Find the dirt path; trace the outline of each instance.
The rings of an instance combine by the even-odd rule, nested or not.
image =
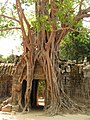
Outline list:
[[[86,115],[76,114],[73,115],[69,114],[61,115],[63,116],[58,115],[53,117],[49,117],[44,115],[43,112],[39,111],[31,111],[31,112],[26,114],[18,113],[14,114],[13,112],[11,113],[4,113],[0,112],[0,120],[90,120],[90,115]]]

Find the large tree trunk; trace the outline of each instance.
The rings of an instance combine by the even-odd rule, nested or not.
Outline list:
[[[32,86],[33,77],[34,73],[35,62],[37,61],[41,64],[42,64],[43,69],[46,76],[46,87],[47,85],[46,92],[46,100],[45,109],[47,113],[55,115],[56,114],[58,114],[63,111],[64,113],[65,109],[67,111],[71,111],[80,110],[78,106],[66,95],[63,88],[61,72],[59,71],[61,71],[59,67],[59,60],[58,47],[57,47],[62,38],[67,34],[69,30],[68,29],[64,29],[60,30],[57,34],[54,32],[54,28],[56,28],[55,23],[52,23],[52,28],[53,28],[52,32],[50,32],[46,31],[42,23],[41,27],[41,31],[39,33],[37,29],[36,35],[35,33],[33,36],[33,31],[30,31],[30,26],[24,15],[23,11],[21,8],[20,2],[17,0],[16,1],[17,9],[21,25],[22,32],[23,38],[24,54],[27,65],[27,86],[25,96],[25,106],[23,109],[23,111],[30,107],[30,97]],[[36,5],[36,17],[42,15],[48,15],[48,18],[52,17],[52,19],[55,19],[54,15],[53,4],[53,0],[52,0],[51,5],[51,11],[50,16],[45,8],[45,7],[48,2],[48,0],[40,1],[42,0],[37,0]],[[26,35],[23,22],[25,22],[28,30],[27,35]],[[47,101],[50,100],[49,102]],[[58,37],[59,35],[59,39]]]
[[[13,8],[17,10],[18,17],[19,19],[14,18],[13,11],[11,11],[13,17],[10,17],[6,15],[3,15],[3,10],[1,10],[2,14],[1,13],[0,17],[8,18],[9,19],[14,21],[19,23],[14,25],[18,25],[21,27],[7,28],[7,26],[4,30],[2,26],[0,30],[0,31],[7,30],[20,29],[22,33],[22,43],[24,51],[23,55],[24,57],[24,61],[23,63],[21,59],[21,63],[19,62],[16,68],[16,72],[15,73],[16,77],[16,81],[13,80],[13,87],[12,92],[13,90],[12,98],[14,103],[19,104],[23,111],[24,111],[29,108],[30,108],[30,98],[32,87],[32,83],[34,75],[34,71],[37,60],[39,63],[43,68],[44,73],[46,78],[46,96],[45,109],[47,113],[52,114],[58,114],[62,111],[68,110],[73,111],[80,110],[80,108],[66,95],[64,91],[62,82],[62,78],[59,66],[59,60],[58,47],[60,42],[68,32],[74,29],[76,24],[82,19],[86,17],[90,17],[90,7],[89,7],[85,9],[83,6],[84,0],[80,0],[79,4],[78,1],[76,6],[73,5],[74,1],[73,2],[69,1],[69,7],[67,7],[66,6],[66,3],[63,2],[66,0],[36,0],[34,1],[35,3],[36,23],[38,23],[36,28],[34,32],[32,27],[32,30],[30,24],[25,15],[20,2],[27,2],[32,2],[32,0],[24,0],[26,1],[15,0],[16,2],[16,7],[13,2]],[[26,84],[25,99],[25,106],[23,107],[21,103],[21,86],[23,77],[26,81],[27,85]],[[20,65],[21,65],[22,70],[20,71],[18,70]],[[57,28],[56,22],[60,26]],[[24,77],[25,68],[26,70],[26,74]],[[14,11],[15,15],[16,17],[16,11]],[[80,10],[74,10],[78,8]],[[17,73],[21,75],[19,77]],[[18,100],[14,99],[18,97]],[[70,20],[69,16],[71,16]],[[64,19],[60,19],[60,17],[62,18]],[[4,27],[8,25],[6,23],[6,25]],[[50,7],[49,8],[49,9],[46,8]],[[63,12],[61,11],[64,10]],[[46,22],[47,24],[44,23]],[[24,63],[25,65],[22,64]]]

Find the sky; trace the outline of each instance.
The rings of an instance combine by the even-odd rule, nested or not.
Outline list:
[[[21,45],[21,41],[22,42],[19,37],[19,35],[11,35],[13,36],[5,37],[6,38],[2,37],[2,39],[0,36],[0,54],[4,56],[2,57],[5,58],[11,54],[12,54],[12,50],[13,52],[13,54],[17,55],[21,55],[23,52]],[[30,5],[32,6],[28,9],[31,11],[32,10],[33,12],[34,8],[34,5]],[[1,4],[3,1],[3,4],[6,4],[4,3],[8,0],[0,0]],[[9,1],[14,3],[16,1],[14,0]],[[23,5],[22,7],[24,7]]]
[[[15,36],[8,36],[10,37],[2,38],[0,40],[0,54],[4,56],[2,57],[5,58],[13,53],[13,54],[17,55],[21,55],[23,51],[22,52],[21,42],[22,42],[17,36],[15,39]]]

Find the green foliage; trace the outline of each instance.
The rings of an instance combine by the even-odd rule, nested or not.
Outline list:
[[[0,29],[4,29],[12,27],[16,27],[15,26],[16,23],[14,21],[6,19],[6,18],[1,17],[0,20]],[[5,31],[1,30],[3,31],[0,31],[0,36],[5,36],[9,33],[12,33],[12,35],[14,30],[10,31],[9,30]]]
[[[64,39],[61,43],[60,46],[60,50],[61,54],[60,52],[62,58],[64,59],[68,58],[66,59],[75,60],[77,61],[77,62],[82,60],[83,61],[85,57],[90,58],[90,35],[88,34],[75,31],[73,31],[69,33]]]
[[[16,21],[15,21],[4,16],[7,16],[13,18],[17,18],[16,7],[16,6],[13,2],[9,1],[4,1],[0,3],[0,15],[4,15],[2,16],[0,16],[0,36],[6,36],[6,34],[10,33],[14,34],[13,33],[14,30],[10,31],[5,29],[9,28],[12,28],[13,26],[13,28],[19,25],[18,24]]]
[[[48,21],[48,16],[46,15],[40,15],[42,16],[37,16],[36,20],[31,22],[31,23],[35,30],[36,32],[36,30],[41,31],[42,27],[43,25],[44,27],[44,29],[50,31],[52,30],[52,26],[51,25],[52,21]]]
[[[38,0],[22,0],[23,5],[25,3],[27,3],[28,6],[28,3],[32,4]]]
[[[3,55],[0,54],[0,62],[2,63],[6,63],[6,58],[3,58]]]
[[[3,14],[5,11],[5,9],[3,5],[1,8],[1,13]]]
[[[17,5],[13,4],[13,9],[16,10],[16,6]]]
[[[70,1],[72,0],[64,0],[61,5],[59,0],[55,0],[55,4],[57,8],[56,15],[57,18],[58,16],[58,21],[62,22],[68,24],[66,25],[70,24],[70,21],[72,21],[75,15],[74,12],[75,12],[74,7],[74,0]]]
[[[16,56],[12,54],[10,55],[6,58],[6,59],[8,63],[14,63],[15,61]]]
[[[22,7],[24,4],[23,10],[24,8],[24,12],[25,12],[28,10],[28,12],[26,13],[25,14],[30,23],[33,28],[34,26],[34,29],[40,31],[42,28],[43,25],[45,28],[45,30],[51,31],[52,29],[52,25],[51,27],[52,22],[55,22],[56,25],[59,29],[61,26],[61,22],[65,23],[65,24],[70,26],[71,21],[72,21],[75,16],[77,10],[75,9],[74,9],[77,4],[79,4],[80,0],[63,0],[62,3],[63,4],[60,4],[61,0],[54,0],[55,8],[55,21],[52,20],[52,17],[51,19],[47,17],[49,16],[45,15],[41,15],[36,17],[33,21],[29,19],[31,15],[31,13],[30,9],[27,8],[29,8],[31,4],[34,5],[34,3],[38,0],[21,0]],[[18,17],[16,13],[16,7],[15,3],[11,2],[8,3],[7,1],[7,5],[6,3],[4,7],[3,4],[0,4],[0,13],[3,13],[9,16],[11,16],[15,18],[17,18]],[[7,28],[12,26],[13,27],[18,25],[15,22],[9,21],[6,19],[0,18],[1,19],[0,21],[1,25],[0,27],[1,29],[6,27]],[[46,6],[45,5],[47,12],[48,10],[48,15],[50,15],[51,7],[50,2],[49,0],[49,4],[48,2]],[[73,26],[76,26],[77,22],[76,23],[75,22]],[[3,34],[3,32],[0,33]]]
[[[0,54],[0,62],[3,62],[3,55]]]
[[[55,5],[53,6],[56,7],[52,9],[55,9],[55,18],[53,21],[50,15],[51,9],[50,0],[45,7],[46,7],[46,14],[40,15],[36,17],[35,18],[35,13],[33,16],[32,14],[33,18],[31,18],[31,13],[30,7],[32,7],[29,5],[33,4],[34,6],[34,3],[38,0],[21,0],[21,3],[27,19],[31,25],[31,27],[33,27],[35,31],[38,30],[38,32],[42,30],[42,27],[44,27],[44,29],[48,31],[52,31],[52,23],[54,22],[56,26],[56,30],[57,28],[61,28],[61,23],[63,23],[67,26],[74,27],[78,26],[78,22],[77,22],[72,25],[71,23],[72,23],[75,16],[78,10],[74,8],[78,5],[77,4],[79,5],[80,0],[62,0],[62,4],[60,4],[61,0],[54,0]],[[1,13],[14,18],[18,19],[16,8],[16,6],[14,2],[10,1],[8,4],[8,1],[5,5],[1,4],[0,5],[0,15]],[[0,17],[0,29],[4,29],[4,28],[20,26],[19,24],[12,20],[8,20],[7,18]],[[8,31],[5,32],[1,31],[0,35],[3,36],[1,35],[6,35],[7,32],[8,34]],[[26,27],[25,25],[25,30],[27,33]],[[24,8],[23,6],[24,4]]]
[[[7,58],[2,57],[4,56],[0,54],[0,62],[3,63],[15,63],[16,57],[16,55],[12,54],[6,57]]]
[[[0,59],[4,58],[2,57],[4,56],[0,54]]]
[[[40,97],[44,97],[45,87],[45,81],[41,80],[40,82],[39,80],[38,89],[38,96]]]

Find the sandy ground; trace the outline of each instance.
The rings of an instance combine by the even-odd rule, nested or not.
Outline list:
[[[0,120],[90,120],[90,115],[85,115],[77,114],[71,115],[73,114],[66,114],[61,116],[59,115],[51,117],[45,116],[43,112],[41,111],[32,111],[30,112],[25,114],[19,113],[10,112],[12,113],[6,113],[0,112]]]

